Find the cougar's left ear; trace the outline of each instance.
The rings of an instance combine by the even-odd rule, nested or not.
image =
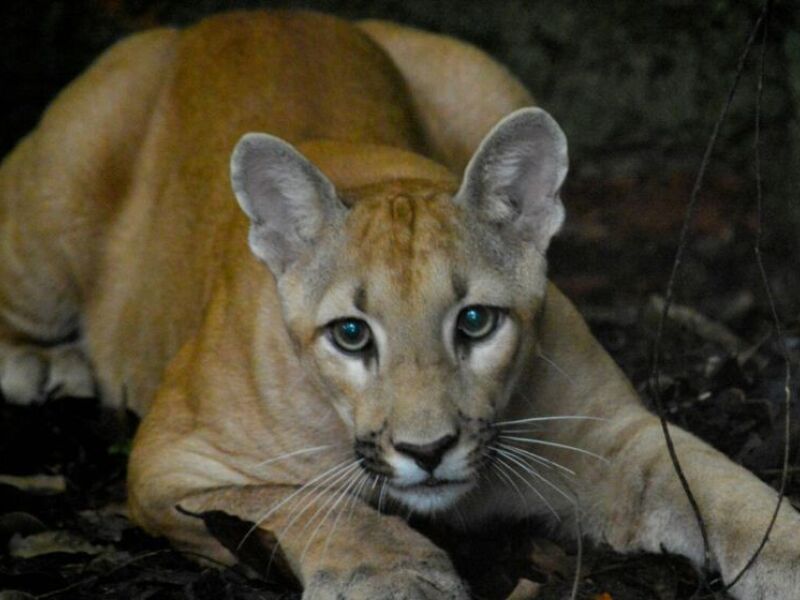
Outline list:
[[[249,243],[254,254],[269,266],[275,276],[279,277],[305,252],[314,246],[326,225],[330,225],[337,215],[347,211],[338,198],[333,184],[309,161],[288,143],[274,136],[258,133],[247,133],[237,143],[231,158],[231,182],[238,202],[251,221]]]
[[[553,235],[560,229],[564,219],[564,210],[559,193],[568,169],[567,143],[563,131],[548,113],[538,108],[527,108],[516,111],[499,122],[484,139],[465,170],[464,180],[454,200],[467,209],[475,211],[480,219],[502,226],[511,227],[525,239],[531,241],[541,253],[545,252]]]

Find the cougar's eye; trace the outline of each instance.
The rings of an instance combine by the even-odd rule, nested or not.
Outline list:
[[[370,346],[372,339],[372,334],[369,325],[364,321],[360,319],[350,318],[346,318],[335,321],[329,326],[330,338],[337,347],[344,352],[353,353],[364,351]]]
[[[456,325],[458,334],[472,341],[476,341],[484,338],[491,334],[496,328],[499,321],[500,312],[497,308],[479,305],[473,305],[465,308],[459,313]]]

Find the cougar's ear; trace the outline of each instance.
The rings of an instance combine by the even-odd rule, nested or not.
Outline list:
[[[333,184],[312,164],[291,145],[274,136],[258,133],[247,133],[237,143],[231,158],[231,178],[233,190],[242,209],[250,219],[249,245],[254,254],[269,266],[276,278],[284,273],[299,256],[317,241],[324,228],[337,214],[346,210],[337,197]]]
[[[564,210],[559,193],[568,169],[567,143],[563,131],[548,113],[538,108],[527,108],[516,111],[499,122],[484,139],[465,170],[464,179],[455,201],[467,209],[475,211],[482,220],[515,230],[525,239],[531,241],[541,253],[545,252],[553,235],[560,229],[564,219]]]

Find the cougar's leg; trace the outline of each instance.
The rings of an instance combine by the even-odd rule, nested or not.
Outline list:
[[[392,598],[463,600],[470,597],[445,552],[399,517],[380,514],[360,499],[352,497],[349,492],[374,489],[353,457],[341,455],[321,456],[310,477],[299,475],[309,467],[298,468],[297,478],[276,475],[280,485],[241,477],[248,458],[225,453],[182,410],[187,400],[161,397],[148,414],[137,432],[128,472],[129,505],[133,519],[152,533],[166,536],[178,548],[219,562],[234,564],[247,542],[257,543],[267,537],[271,542],[250,556],[260,556],[259,564],[248,563],[267,576],[270,569],[288,566],[304,588],[304,599],[388,600]],[[245,521],[238,532],[229,531],[227,543],[207,528],[201,517],[218,511]],[[283,460],[280,467],[291,469]]]
[[[456,174],[460,174],[483,138],[500,119],[516,109],[533,105],[534,101],[529,92],[507,69],[475,46],[443,35],[435,34],[384,21],[368,20],[359,23],[359,27],[390,55],[409,87],[417,113],[435,157],[453,170]]]
[[[92,395],[95,389],[92,374],[81,340],[81,306],[91,292],[99,252],[103,245],[103,229],[124,199],[139,146],[163,76],[163,64],[170,60],[175,33],[169,30],[158,30],[123,40],[107,52],[55,99],[34,131],[24,138],[0,165],[0,391],[7,401],[26,403],[51,395]]]

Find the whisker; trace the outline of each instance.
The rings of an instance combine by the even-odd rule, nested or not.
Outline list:
[[[293,451],[252,465],[253,468],[259,468],[278,461],[295,456],[313,453],[338,446],[341,444],[328,444]]]
[[[339,469],[344,468],[350,463],[352,459],[348,459],[337,464],[312,479],[301,486],[282,500],[260,515],[252,526],[245,534],[236,549],[240,550],[242,546],[249,536],[268,518],[288,502],[302,492],[306,490],[315,483],[326,478],[333,473],[338,471]]]
[[[301,510],[299,503],[293,508],[287,516],[288,522],[276,536],[279,540],[285,537],[288,531],[301,516],[327,492],[331,489],[332,486],[352,475],[352,470],[358,466],[358,461],[353,461],[346,465],[331,476],[327,477],[325,485],[311,488],[305,486],[307,494],[302,499],[312,498],[303,504]],[[308,520],[306,524],[298,535],[301,535],[310,524],[314,517],[327,505],[330,500],[330,495],[325,500],[320,508],[311,519]],[[268,562],[266,571],[269,572],[279,546],[277,543],[271,554]]]
[[[371,479],[374,487],[376,478],[372,477],[367,473],[364,473],[361,483],[354,488],[352,492],[348,516],[348,522],[352,517],[352,515],[364,489]],[[347,509],[346,505],[343,510]]]
[[[589,450],[560,443],[531,438],[518,437],[500,434],[498,437],[499,438],[527,443],[536,444],[560,448],[574,451],[591,456],[608,464],[608,459]]]
[[[544,466],[561,470],[570,475],[575,476],[576,474],[574,471],[554,461],[532,452],[509,444],[498,442],[496,446],[510,452],[527,457]]]
[[[574,385],[576,380],[571,376],[563,369],[552,359],[543,353],[538,347],[536,356],[541,359],[556,370],[560,374],[569,381],[569,383]]]
[[[502,476],[503,480],[507,482],[517,493],[524,510],[528,505],[527,500],[521,490],[511,478],[501,468],[501,466],[507,469],[510,467],[496,460],[489,463],[498,477]]]
[[[495,426],[502,426],[522,423],[539,422],[559,420],[582,420],[607,421],[608,419],[600,417],[577,415],[554,415],[556,416],[535,417],[513,420],[497,422],[494,423]]]
[[[375,489],[379,483],[379,479],[383,476],[377,475],[370,475],[370,478],[372,482],[372,484],[369,491],[369,500],[372,500],[374,497]]]
[[[530,481],[516,470],[513,464],[509,464],[504,461],[502,456],[496,456],[495,458],[498,464],[504,464],[509,471],[513,474],[531,489],[553,514],[557,521],[562,521],[558,513],[552,505],[542,493],[542,492],[535,487]],[[495,448],[495,452],[502,453],[503,451]]]
[[[297,511],[293,510],[293,516],[286,525],[282,528],[279,538],[285,536],[288,531],[299,518],[321,498],[332,489],[331,487],[349,478],[352,474],[353,470],[358,467],[359,462],[353,461],[336,475],[333,479],[328,481],[324,486],[318,486],[309,492],[309,496],[317,492],[311,499],[304,504],[302,510]],[[316,515],[320,512],[327,502],[323,504],[306,524],[299,534],[302,534]]]
[[[497,451],[503,454],[508,459],[528,473],[532,475],[550,487],[565,498],[569,503],[574,505],[575,501],[575,498],[564,491],[530,466],[521,461],[512,454],[503,450],[497,449]]]
[[[347,508],[347,503],[351,502],[354,507],[358,497],[358,489],[361,484],[357,483],[360,481],[369,481],[370,476],[362,471],[355,479],[355,484],[353,487],[353,493],[349,494],[350,497],[346,500],[344,506],[341,507],[337,513],[327,537],[325,540],[325,546],[321,549],[323,558],[328,551],[328,545],[336,532],[336,528],[342,515]],[[332,510],[336,505],[330,509]],[[324,516],[327,518],[328,514]]]
[[[359,481],[363,473],[357,470],[350,474],[346,481],[347,481],[338,495],[332,493],[331,498],[336,498],[332,502],[328,502],[322,505],[318,510],[308,521],[303,530],[310,524],[327,504],[331,505],[322,517],[310,536],[301,553],[299,561],[301,564],[306,553],[321,527],[325,522],[336,507],[347,495],[352,486]],[[326,540],[325,550],[330,539],[330,533]],[[338,519],[334,521],[334,527],[336,523]],[[301,530],[300,535],[303,535]]]
[[[581,575],[581,569],[583,557],[583,538],[582,517],[582,513],[579,502],[576,501],[574,506],[577,547],[576,566],[571,593],[570,600],[576,600],[580,583]]]
[[[379,514],[383,514],[383,504],[385,496],[386,489],[388,481],[388,477],[384,477],[383,481],[381,483],[381,487],[378,500],[377,507]]]

